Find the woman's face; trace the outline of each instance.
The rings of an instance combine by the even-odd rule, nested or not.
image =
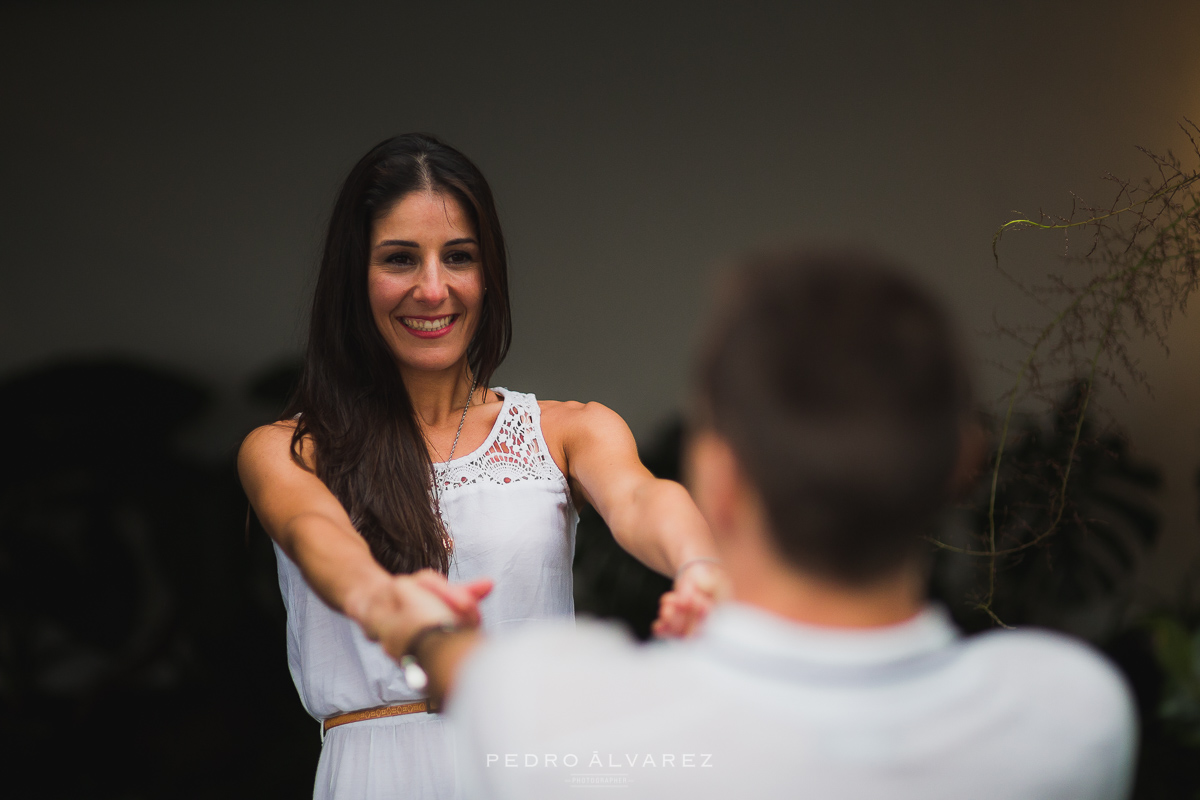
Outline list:
[[[373,224],[368,265],[368,293],[373,316],[382,336],[402,368],[431,371],[453,368],[461,361],[479,323],[484,293],[483,274],[477,233],[464,210],[453,196],[431,190],[406,194]]]

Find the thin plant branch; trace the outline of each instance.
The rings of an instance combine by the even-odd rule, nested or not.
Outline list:
[[[1071,212],[1065,217],[1017,218],[1004,223],[995,232],[991,243],[997,270],[1054,315],[1034,336],[1000,325],[997,332],[1027,348],[1008,391],[992,465],[985,528],[979,535],[981,547],[959,547],[931,537],[931,544],[948,552],[987,560],[986,589],[976,607],[998,625],[1005,625],[994,608],[1004,560],[1023,556],[1058,533],[1070,506],[1072,467],[1081,446],[1086,419],[1100,379],[1123,392],[1122,378],[1149,389],[1145,375],[1128,349],[1137,339],[1154,338],[1166,349],[1168,329],[1175,311],[1183,311],[1200,281],[1200,146],[1196,143],[1200,129],[1188,119],[1181,126],[1192,146],[1196,163],[1186,169],[1172,153],[1163,158],[1143,149],[1157,176],[1137,184],[1106,175],[1118,188],[1108,208],[1090,207],[1073,194]],[[1036,529],[1020,520],[1022,508],[999,507],[1004,480],[1013,468],[1007,455],[1020,405],[1032,400],[1047,402],[1068,383],[1078,387],[1080,394],[1071,416],[1071,440],[1065,456],[1051,468],[1060,476],[1043,501],[1047,522]],[[1040,284],[1021,280],[1001,263],[999,245],[1006,233],[1022,229],[1062,232],[1064,272],[1046,275]],[[1091,232],[1081,248],[1068,237],[1076,228]]]

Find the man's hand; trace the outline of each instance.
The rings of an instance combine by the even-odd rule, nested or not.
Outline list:
[[[685,566],[677,577],[672,591],[665,593],[660,600],[659,615],[652,627],[653,634],[661,638],[670,637],[684,638],[694,633],[716,603],[730,596],[730,583],[723,568],[718,564],[708,561],[697,561]]]

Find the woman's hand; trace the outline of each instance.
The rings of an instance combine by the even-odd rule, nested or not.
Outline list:
[[[671,637],[682,638],[692,635],[707,616],[715,604],[730,596],[730,582],[724,570],[719,564],[706,560],[686,563],[676,578],[672,591],[665,593],[660,600],[660,612],[652,627],[652,633],[659,638]]]
[[[451,585],[443,575],[431,569],[425,569],[413,574],[414,581],[423,588],[437,596],[457,617],[456,624],[469,627],[477,627],[480,623],[478,603],[489,594],[495,583],[487,578],[479,579],[467,584]]]
[[[430,625],[449,624],[475,628],[479,623],[478,602],[491,591],[492,581],[484,579],[468,584],[450,585],[440,573],[427,569],[410,575],[386,575],[356,587],[345,597],[344,608],[347,615],[359,624],[368,638],[374,641],[386,641],[389,651],[399,643],[407,647],[407,637]]]
[[[426,692],[431,701],[440,703],[453,685],[460,665],[480,640],[477,603],[492,589],[492,582],[486,579],[452,587],[442,575],[431,570],[423,570],[413,575],[395,577],[388,602],[397,602],[392,611],[375,614],[372,620],[375,637],[389,656],[399,663],[411,688]],[[424,675],[419,684],[410,683],[410,670],[415,664]]]

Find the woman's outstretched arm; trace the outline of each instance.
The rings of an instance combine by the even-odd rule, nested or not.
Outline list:
[[[632,434],[621,416],[599,403],[560,403],[549,409],[560,432],[567,469],[574,488],[599,512],[622,547],[651,569],[676,578],[675,597],[715,600],[724,592],[726,581],[723,571],[715,562],[716,551],[708,526],[685,488],[677,482],[655,478],[640,461]],[[678,610],[690,618],[679,625],[656,626],[656,632],[682,634],[691,630],[692,617],[702,616],[708,609],[702,604],[664,607],[664,617]]]
[[[279,422],[256,429],[243,441],[238,458],[239,475],[253,509],[268,534],[296,564],[313,590],[332,608],[357,621],[369,638],[379,639],[381,621],[402,609],[404,596],[396,584],[412,577],[390,575],[373,557],[366,542],[354,528],[343,506],[311,469],[315,460],[311,445],[306,439],[301,454],[306,466],[298,465],[291,456],[291,440],[295,423]],[[448,586],[445,600],[467,622],[478,620],[475,604],[480,587]]]

